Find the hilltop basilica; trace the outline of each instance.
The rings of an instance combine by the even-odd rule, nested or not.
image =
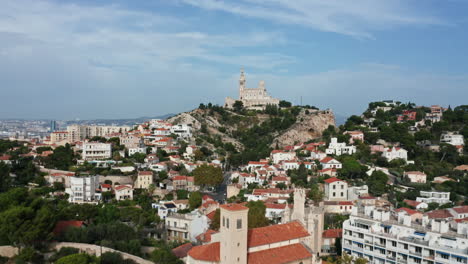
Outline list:
[[[265,83],[263,80],[259,82],[258,88],[246,88],[246,81],[243,69],[241,69],[241,73],[239,81],[239,99],[236,100],[242,101],[244,107],[251,109],[264,109],[268,104],[273,105],[279,105],[279,99],[274,98],[268,95],[265,87]],[[225,100],[225,107],[232,108],[233,104],[235,103],[236,99],[228,97]]]

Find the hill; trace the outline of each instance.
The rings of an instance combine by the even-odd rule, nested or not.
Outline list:
[[[335,120],[333,112],[329,110],[323,111],[317,109],[296,106],[292,107],[280,108],[271,105],[264,111],[240,109],[236,110],[230,110],[217,106],[210,105],[206,106],[203,105],[192,111],[179,114],[168,119],[172,123],[179,123],[192,124],[194,131],[195,143],[206,147],[205,151],[210,151],[216,154],[221,158],[227,158],[229,164],[234,165],[244,164],[251,160],[258,160],[269,155],[270,151],[275,148],[313,140],[321,137],[323,131],[330,126],[335,126]]]

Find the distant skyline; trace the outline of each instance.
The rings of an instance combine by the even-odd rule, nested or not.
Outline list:
[[[256,87],[260,80],[265,80],[267,90],[272,96],[299,104],[301,96],[304,104],[333,109],[336,114],[343,116],[361,113],[370,101],[392,99],[424,105],[439,104],[443,106],[468,104],[468,33],[468,1],[462,0],[360,0],[354,1],[322,0],[151,0],[119,1],[95,0],[0,0],[0,87],[2,102],[0,106],[0,119],[11,118],[68,120],[77,119],[116,119],[156,116],[187,111],[209,102],[222,105],[226,96],[237,97],[239,72],[241,66],[245,69],[248,87]]]

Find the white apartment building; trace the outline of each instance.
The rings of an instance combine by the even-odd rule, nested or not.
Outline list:
[[[382,155],[384,157],[389,161],[391,161],[395,159],[402,159],[406,161],[407,161],[407,152],[406,150],[402,148],[393,147],[391,148],[384,148]]]
[[[368,187],[367,185],[363,185],[361,186],[356,186],[348,187],[348,195],[347,199],[350,201],[354,201],[359,199],[359,197],[365,195],[369,194]]]
[[[196,241],[196,236],[197,236],[207,231],[209,227],[209,221],[208,217],[204,215],[197,211],[193,211],[193,212],[186,214],[170,213],[165,219],[165,223],[167,232],[167,236],[168,240],[175,240],[181,241],[188,240],[194,242]]]
[[[454,228],[447,219],[431,219],[427,216],[423,216],[422,219],[414,220],[410,214],[398,213],[392,211],[379,209],[372,206],[354,207],[351,217],[343,223],[343,238],[342,243],[343,251],[353,256],[366,258],[370,264],[398,263],[411,264],[466,264],[468,257],[468,231],[463,224],[459,224]]]
[[[451,202],[450,197],[450,192],[440,192],[424,191],[420,191],[420,196],[422,197],[417,197],[416,200],[418,202],[423,202],[427,204],[432,203],[437,203],[441,205],[444,204],[449,203]]]
[[[100,200],[101,194],[96,192],[99,187],[99,176],[95,176],[79,177],[70,177],[70,187],[65,189],[65,191],[69,196],[68,201],[71,203],[79,203],[96,202]]]
[[[458,134],[453,132],[445,132],[441,134],[440,141],[442,143],[446,143],[455,146],[459,146],[464,145],[464,139],[463,135]]]
[[[91,161],[92,160],[100,160],[107,159],[111,158],[112,152],[112,147],[110,143],[88,142],[83,143],[82,156],[83,160]]]
[[[147,148],[145,147],[136,147],[134,148],[129,148],[128,151],[128,155],[131,156],[137,153],[141,153],[146,154],[147,152]]]
[[[170,128],[170,132],[173,134],[175,134],[181,138],[187,139],[192,137],[192,127],[188,125],[184,124],[180,124],[178,125],[174,125]]]
[[[67,126],[68,138],[69,142],[74,142],[81,141],[87,138],[91,138],[95,136],[99,136],[103,137],[109,134],[120,133],[125,133],[131,130],[132,128],[128,126],[101,126],[93,125],[91,126],[74,124],[74,125]]]
[[[345,154],[351,155],[355,153],[356,151],[356,147],[354,146],[347,146],[346,143],[338,143],[338,139],[336,138],[331,138],[331,141],[328,147],[325,152],[330,155],[335,155],[339,156]]]
[[[282,161],[287,161],[294,160],[296,157],[296,152],[291,152],[279,150],[273,150],[270,155],[270,158],[273,162],[273,164],[278,164]]]
[[[119,185],[114,187],[115,197],[117,201],[122,200],[133,200],[133,187],[130,185]]]

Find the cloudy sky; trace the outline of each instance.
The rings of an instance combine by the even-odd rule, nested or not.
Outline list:
[[[225,96],[237,96],[237,82],[240,68],[245,67],[248,87],[256,87],[259,80],[265,80],[268,92],[275,97],[299,103],[302,95],[303,103],[332,109],[339,115],[360,114],[370,100],[394,99],[422,104],[460,105],[468,103],[468,1],[462,0],[263,0],[137,0],[118,1],[98,0],[0,0],[0,118],[39,118],[62,119],[121,118],[158,115],[186,111],[197,107],[200,102],[222,104]]]

